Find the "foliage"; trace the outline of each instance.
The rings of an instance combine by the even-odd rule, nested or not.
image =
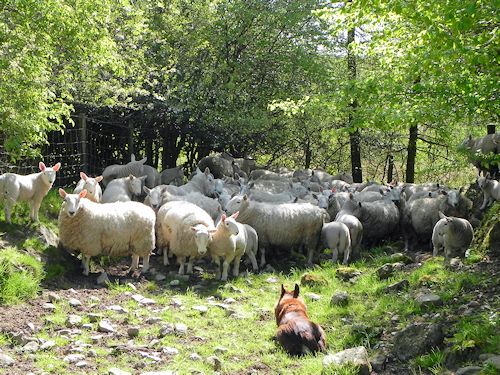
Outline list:
[[[443,351],[437,349],[433,349],[430,353],[422,355],[414,359],[414,366],[420,368],[429,370],[433,374],[437,374],[435,375],[442,374],[443,370],[442,366],[444,365],[445,355]]]

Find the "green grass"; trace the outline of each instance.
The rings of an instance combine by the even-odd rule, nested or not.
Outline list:
[[[422,355],[416,358],[412,362],[413,366],[419,369],[424,369],[429,371],[433,374],[437,375],[443,373],[443,368],[445,357],[444,351],[433,349],[430,353]]]

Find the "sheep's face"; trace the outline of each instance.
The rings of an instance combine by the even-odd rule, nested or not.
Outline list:
[[[239,229],[235,219],[238,215],[238,211],[230,217],[227,217],[223,214],[222,217],[221,222],[218,224],[224,226],[225,230],[229,232],[231,236],[232,235],[236,235],[235,236],[239,234]]]
[[[224,190],[224,181],[220,179],[215,179],[214,182],[214,186],[215,192],[217,192],[219,194],[223,194]]]
[[[460,194],[458,191],[454,190],[450,190],[447,195],[447,201],[450,206],[455,208],[458,207],[460,198]]]
[[[148,194],[150,206],[155,210],[157,210],[161,205],[162,198],[160,189],[155,189],[157,188],[150,190]]]
[[[206,195],[210,197],[214,197],[215,196],[216,188],[216,184],[213,175],[209,174],[204,176],[206,180],[205,183],[206,189],[205,187],[206,193]]]
[[[228,204],[231,198],[230,197],[228,194],[224,194],[224,193],[220,195],[219,194],[218,201],[221,206],[222,210],[226,210]]]
[[[487,179],[485,177],[481,176],[480,175],[477,179],[477,182],[480,188],[482,189],[486,186],[487,182]]]
[[[39,168],[42,173],[42,178],[44,182],[48,185],[52,185],[54,182],[56,178],[56,173],[59,169],[61,165],[62,164],[58,163],[52,167],[46,167],[44,163],[40,161],[39,166]]]
[[[141,195],[143,183],[147,177],[148,176],[144,176],[137,178],[131,174],[128,178],[128,182],[129,190],[132,194],[136,196],[140,196]]]
[[[203,255],[207,253],[207,248],[211,238],[211,234],[215,231],[215,227],[214,229],[208,229],[206,226],[202,225],[199,225],[191,227],[191,229],[194,233],[195,242],[197,247],[197,250],[199,255]]]
[[[236,195],[229,201],[226,207],[226,212],[229,214],[233,214],[238,211],[241,211],[245,204],[248,204],[248,197],[245,195]]]
[[[64,212],[70,217],[75,216],[81,206],[80,203],[82,198],[84,198],[87,194],[87,190],[83,190],[78,194],[67,194],[63,189],[59,189],[59,193],[61,197],[62,197],[64,201],[63,206]]]
[[[328,209],[329,198],[325,195],[321,194],[317,195],[313,195],[313,196],[317,197],[318,203],[318,207],[325,209]]]

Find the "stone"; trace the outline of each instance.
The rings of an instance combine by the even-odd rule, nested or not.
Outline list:
[[[158,274],[155,275],[154,279],[157,281],[162,281],[166,279],[166,275],[158,273]]]
[[[39,350],[39,346],[38,342],[34,341],[29,341],[29,342],[25,344],[22,348],[23,353],[24,352],[33,353],[38,351]]]
[[[103,271],[97,278],[96,282],[98,285],[102,285],[109,284],[110,282],[109,278],[106,272]]]
[[[192,309],[200,312],[202,315],[208,312],[208,307],[203,305],[196,305],[198,306],[193,306]]]
[[[61,301],[62,298],[57,294],[53,292],[50,292],[48,295],[48,301],[52,303]]]
[[[168,370],[164,371],[160,371],[146,372],[140,373],[140,375],[175,375],[177,374],[173,371]]]
[[[42,308],[46,310],[53,311],[57,308],[56,307],[53,303],[44,303],[42,306]]]
[[[361,272],[353,268],[349,267],[339,267],[336,271],[336,277],[344,281],[350,281],[361,275]]]
[[[423,293],[418,295],[415,299],[418,304],[423,307],[436,306],[438,306],[442,305],[442,301],[440,297],[438,295],[431,293]]]
[[[137,302],[144,305],[149,305],[157,303],[153,300],[149,298],[147,298],[139,294],[134,294],[136,295],[132,295],[132,299],[133,299]]]
[[[317,301],[321,299],[321,296],[315,293],[309,292],[308,292],[304,294],[304,296],[312,300],[313,301]]]
[[[50,349],[56,345],[54,340],[47,340],[38,348],[41,350],[45,350]]]
[[[216,356],[209,356],[206,360],[207,363],[212,366],[213,370],[216,371],[220,371],[222,366],[222,363],[220,359]]]
[[[59,242],[59,238],[58,237],[53,231],[42,224],[40,224],[38,230],[40,234],[41,239],[45,242],[46,245],[53,247],[58,247]]]
[[[230,349],[223,347],[219,347],[219,346],[215,348],[214,351],[216,353],[224,353],[228,351]]]
[[[387,361],[387,357],[385,355],[381,354],[377,354],[371,358],[370,359],[370,363],[372,367],[373,370],[378,373],[382,373],[385,369],[385,365]]]
[[[12,366],[16,362],[13,358],[6,354],[2,353],[0,353],[0,367],[8,366]]]
[[[102,315],[100,314],[93,313],[89,313],[88,312],[87,317],[91,323],[93,323],[97,322],[102,319]]]
[[[311,274],[306,273],[301,276],[300,284],[306,286],[323,286],[328,284],[327,280],[321,276],[319,276]]]
[[[463,265],[463,264],[460,258],[451,258],[449,262],[449,267],[451,268],[458,269],[462,267]]]
[[[146,325],[147,324],[154,324],[162,321],[163,320],[159,317],[150,317],[145,320]]]
[[[133,375],[129,372],[125,371],[118,368],[113,367],[113,368],[108,369],[108,375]]]
[[[182,301],[176,298],[172,298],[170,304],[172,306],[175,308],[178,308],[183,306],[183,305]]]
[[[175,332],[179,335],[183,335],[187,334],[187,329],[188,329],[186,325],[182,323],[176,323],[174,327],[175,327]]]
[[[277,277],[273,276],[268,278],[267,277],[266,282],[271,283],[276,283],[280,280]]]
[[[468,367],[459,368],[455,373],[455,375],[478,375],[481,373],[482,369],[482,367],[474,366],[466,366]]]
[[[340,291],[335,293],[334,293],[331,299],[330,304],[332,306],[346,306],[349,302],[349,294],[345,291]]]
[[[148,347],[150,348],[154,348],[155,347],[159,344],[160,344],[160,340],[158,339],[153,339],[148,343]]]
[[[133,338],[138,336],[139,334],[139,328],[137,327],[130,327],[127,329],[127,333],[130,338]]]
[[[397,253],[391,254],[390,258],[391,262],[401,262],[405,264],[410,264],[414,262],[412,258],[405,254],[398,252],[400,253]]]
[[[90,364],[87,361],[83,360],[81,361],[80,361],[76,363],[75,362],[75,366],[80,368],[88,366]]]
[[[396,357],[403,361],[407,361],[409,359],[425,353],[442,344],[444,339],[443,331],[441,325],[430,323],[423,323],[419,324],[412,324],[401,331],[397,332],[394,339],[394,353]]]
[[[82,317],[78,315],[71,314],[67,316],[66,322],[66,326],[69,328],[77,327],[81,325],[82,323]]]
[[[105,320],[101,320],[98,325],[98,331],[100,332],[107,333],[111,333],[115,331],[113,327],[109,321]]]
[[[107,309],[113,311],[124,314],[128,312],[129,311],[121,306],[117,305],[112,305],[107,308]]]
[[[159,338],[162,338],[175,332],[175,326],[171,323],[169,323],[161,327],[159,334]]]
[[[393,275],[394,271],[394,265],[390,263],[386,263],[376,270],[376,275],[377,275],[379,279],[384,280],[389,278]]]
[[[407,289],[409,286],[409,282],[407,279],[403,279],[403,280],[391,284],[384,288],[384,291],[388,293],[400,291]]]
[[[500,355],[493,355],[485,361],[485,364],[488,364],[494,367],[495,369],[500,370]]]
[[[76,363],[85,359],[85,356],[82,354],[70,354],[66,356],[65,356],[63,360],[66,362],[71,363],[71,364]]]
[[[372,369],[370,362],[368,358],[368,354],[365,347],[362,346],[358,347],[352,348],[333,354],[326,355],[323,359],[323,369],[328,369],[329,367],[342,365],[346,363],[353,363],[359,367],[358,375],[369,375]]]
[[[180,285],[180,281],[177,279],[173,279],[175,280],[171,280],[169,284],[171,286],[178,286]]]
[[[80,306],[82,305],[81,301],[77,300],[79,299],[74,298],[70,298],[68,301],[71,306],[75,307]]]
[[[179,354],[179,350],[173,347],[163,347],[162,350],[163,353],[169,356],[174,356]]]
[[[196,353],[191,353],[189,357],[190,359],[194,361],[198,361],[202,359],[201,356]]]
[[[228,304],[232,304],[236,302],[237,301],[233,298],[227,298],[223,300],[224,303],[230,305]]]

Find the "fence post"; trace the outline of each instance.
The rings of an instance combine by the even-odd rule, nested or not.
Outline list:
[[[81,143],[82,163],[82,170],[90,174],[89,165],[88,143],[87,132],[87,123],[85,114],[79,114],[78,117],[80,128],[81,136],[80,145]]]

